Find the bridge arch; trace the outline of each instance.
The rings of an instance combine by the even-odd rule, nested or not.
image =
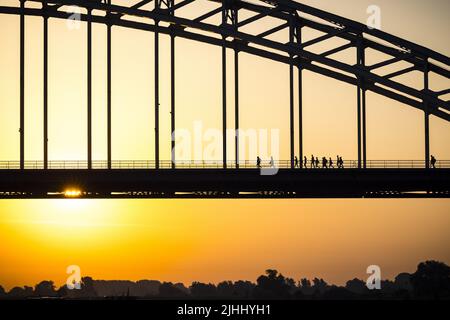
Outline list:
[[[433,115],[450,122],[450,101],[444,101],[442,97],[450,93],[450,89],[435,92],[429,89],[429,73],[433,72],[450,80],[450,58],[444,55],[376,29],[371,29],[360,23],[289,0],[263,0],[256,3],[238,0],[212,0],[217,3],[217,8],[194,19],[187,19],[176,15],[177,10],[194,2],[194,0],[154,0],[154,10],[142,9],[152,0],[142,0],[131,6],[113,5],[110,0],[18,0],[19,7],[0,6],[0,13],[20,15],[21,39],[21,168],[24,167],[23,135],[25,130],[23,121],[24,87],[24,32],[25,16],[40,16],[44,18],[44,43],[48,42],[46,28],[49,18],[68,19],[69,13],[60,10],[65,6],[75,5],[85,9],[87,13],[80,14],[80,19],[88,23],[88,56],[91,57],[92,23],[106,24],[108,34],[108,167],[111,162],[111,126],[110,122],[111,92],[110,78],[111,68],[111,27],[116,26],[155,32],[155,117],[156,121],[155,150],[157,167],[159,162],[159,114],[158,35],[162,33],[171,36],[172,70],[174,69],[174,48],[175,38],[179,37],[222,47],[222,70],[226,70],[226,49],[235,50],[235,68],[238,68],[238,52],[244,52],[290,65],[290,97],[291,166],[293,166],[294,151],[293,88],[294,67],[299,69],[299,84],[302,82],[301,70],[305,69],[353,85],[357,88],[358,126],[358,167],[365,167],[366,132],[365,117],[366,91],[371,91],[423,111],[425,126],[425,164],[429,166],[429,116]],[[265,17],[276,18],[280,23],[256,35],[241,31],[242,27]],[[411,72],[419,71],[423,78],[424,90],[419,90],[393,80],[397,76]],[[306,50],[310,46],[335,37],[347,40],[346,44],[318,54]],[[347,64],[329,57],[334,54],[350,48],[357,50],[357,63],[353,65]],[[364,52],[369,48],[393,57],[382,62],[372,65],[366,65]],[[412,66],[385,76],[376,75],[375,70],[401,61],[408,62]],[[325,33],[313,40],[302,41],[301,30],[306,27]],[[286,44],[266,37],[281,30],[289,30],[289,40]],[[223,82],[223,130],[226,131],[226,72],[222,72]],[[302,158],[302,136],[301,101],[300,103],[299,138],[300,158]],[[215,15],[222,15],[221,24],[206,23],[206,19]],[[90,123],[88,119],[88,157],[89,169],[91,160]],[[237,19],[241,10],[252,12],[253,16],[243,20]],[[26,3],[42,3],[42,8],[27,8]],[[223,165],[226,166],[226,138],[223,143],[224,153]],[[44,139],[44,162],[47,162],[46,139]],[[238,98],[235,98],[236,114],[238,114]],[[88,70],[91,70],[91,59],[88,57]],[[88,114],[90,114],[90,97],[88,97]],[[127,19],[127,17],[139,18],[141,21]],[[173,101],[174,84],[172,80],[172,100]],[[172,102],[172,116],[176,107]],[[172,118],[172,130],[176,126]],[[301,84],[298,94],[301,98]],[[235,124],[239,128],[238,118]],[[236,134],[236,146],[239,138]]]

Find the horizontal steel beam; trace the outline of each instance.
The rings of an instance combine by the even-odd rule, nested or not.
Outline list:
[[[200,22],[207,19],[208,18],[214,16],[214,15],[219,13],[223,11],[222,7],[220,7],[215,9],[214,9],[194,19],[193,21],[198,22]]]
[[[92,22],[105,24],[110,23],[113,25],[136,29],[162,33],[170,35],[171,34],[184,38],[198,41],[218,46],[222,46],[224,43],[221,39],[191,32],[178,28],[163,27],[139,22],[123,20],[113,17],[96,16],[92,15]],[[229,41],[225,41],[225,46],[232,49],[237,48],[241,51],[267,58],[280,62],[290,64],[290,58],[273,52],[245,45],[241,42]],[[343,68],[345,72],[353,73],[355,69],[353,66],[348,65],[334,61],[306,51],[300,50],[305,55],[307,59],[302,61],[312,61],[317,60],[330,66],[336,68]],[[316,66],[302,62],[306,69],[316,72],[321,71],[321,74],[355,85],[356,83],[351,77]],[[415,107],[419,106],[414,101],[394,92],[390,92],[387,97],[391,98],[395,97],[396,100],[405,103],[404,101],[409,101],[409,105]],[[270,45],[274,43],[275,49],[285,49],[286,45],[277,43],[263,39],[259,41],[256,36],[249,36],[250,41],[255,40],[262,43],[266,45]],[[430,113],[445,120],[450,121],[450,115],[444,112],[438,110],[438,105],[429,111]],[[0,6],[0,13],[13,14],[20,14],[20,8],[4,7]],[[25,14],[35,16],[42,16],[42,9],[25,8]],[[66,19],[69,14],[57,11],[49,14],[50,17]],[[210,31],[222,32],[222,28],[208,25],[205,28]],[[80,18],[83,22],[87,20],[87,16],[81,13]],[[376,76],[381,83],[385,84],[382,77]],[[386,92],[386,90],[375,89],[377,93]],[[237,37],[241,36],[245,38],[248,38],[245,34],[239,33]],[[421,92],[415,89],[417,95],[421,97]],[[233,34],[231,30],[227,30],[223,32]],[[299,48],[295,48],[288,51],[294,52]],[[187,23],[190,21],[185,19],[181,22]],[[159,16],[158,19],[164,19],[165,16]],[[402,88],[393,88],[402,92]],[[357,69],[358,73],[365,71]],[[373,91],[373,88],[368,89]]]
[[[384,77],[388,78],[392,78],[411,72],[416,70],[418,69],[414,66],[413,66],[400,70],[396,71],[383,76]]]
[[[120,195],[127,195],[131,198],[136,197],[165,197],[170,198],[184,195],[192,197],[207,198],[208,196],[237,198],[254,197],[268,198],[272,197],[295,198],[358,198],[381,194],[385,197],[403,197],[408,194],[425,197],[430,196],[450,197],[450,169],[380,169],[366,170],[362,169],[332,170],[307,170],[281,169],[273,176],[261,175],[259,169],[197,169],[175,170],[153,170],[125,169],[123,170],[0,170],[0,198],[14,197],[60,197],[113,198]]]
[[[343,45],[329,50],[321,53],[320,55],[325,57],[345,50],[351,48],[355,46],[352,42],[350,42],[348,43]]]
[[[272,34],[282,30],[288,27],[289,25],[288,23],[284,23],[280,25],[272,28],[261,33],[256,36],[260,37],[265,37]]]
[[[56,2],[66,4],[74,4],[85,5],[90,9],[104,10],[109,9],[115,12],[122,12],[126,14],[149,18],[158,21],[165,21],[176,25],[185,26],[200,30],[223,35],[243,40],[247,42],[266,47],[271,50],[275,50],[283,52],[289,55],[299,55],[308,61],[315,61],[332,68],[336,68],[348,73],[352,73],[357,77],[362,77],[366,81],[383,85],[423,101],[438,108],[450,109],[449,102],[440,100],[437,96],[427,92],[420,91],[391,80],[386,77],[381,77],[366,70],[324,57],[323,55],[317,55],[302,49],[299,44],[284,44],[248,34],[212,25],[189,20],[182,18],[171,16],[156,12],[152,12],[114,5],[115,6],[107,6],[103,4],[94,2],[89,2],[80,0],[76,1],[61,0]],[[336,33],[336,29],[332,28],[329,32]],[[241,0],[238,4],[245,4]]]

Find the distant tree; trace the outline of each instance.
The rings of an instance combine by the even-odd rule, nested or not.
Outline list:
[[[217,293],[219,297],[224,298],[230,298],[234,296],[235,294],[234,285],[232,281],[222,281],[224,282],[220,282],[217,286]]]
[[[257,281],[257,285],[254,292],[255,298],[260,299],[290,299],[290,294],[291,288],[287,282],[285,277],[277,271],[272,269],[267,269],[265,275],[258,277]]]
[[[0,297],[2,297],[6,296],[6,293],[3,287],[0,285]]]
[[[313,285],[312,287],[315,295],[320,295],[324,293],[329,287],[327,283],[321,278],[321,279],[318,278],[314,278],[313,281]]]
[[[66,286],[65,284],[63,285],[56,290],[57,294],[57,296],[62,298],[69,297],[69,291],[70,291]]]
[[[394,281],[395,289],[398,290],[406,290],[411,292],[413,291],[413,287],[411,281],[411,274],[407,273],[401,273],[396,276]]]
[[[172,283],[170,282],[164,282],[160,285],[159,290],[159,295],[160,297],[169,298],[184,298],[188,295],[179,288]]]
[[[157,296],[159,293],[159,289],[161,285],[161,282],[156,280],[140,280],[135,283],[135,284],[132,291],[133,296],[144,297],[151,298],[149,297]]]
[[[345,286],[345,290],[346,289],[353,293],[360,295],[367,293],[368,289],[365,282],[359,279],[355,278],[355,279],[347,281]]]
[[[193,282],[190,288],[190,290],[192,297],[199,298],[211,298],[216,297],[217,293],[217,290],[215,285],[211,284],[206,284],[198,282]]]
[[[374,296],[374,291],[378,291],[380,294],[382,299],[385,299],[394,295],[397,290],[397,288],[394,282],[390,280],[381,280],[381,290],[369,290],[369,296],[372,297]]]
[[[311,281],[309,279],[303,278],[299,281],[299,287],[311,287]]]
[[[297,284],[294,279],[285,277],[275,269],[267,269],[265,274],[258,277],[256,283],[248,281],[222,281],[218,285],[195,282],[187,289],[182,283],[161,282],[154,280],[142,280],[135,282],[127,280],[94,280],[90,277],[82,277],[81,282],[81,289],[69,290],[66,285],[62,286],[56,291],[53,281],[42,281],[34,287],[14,287],[7,294],[2,286],[0,286],[0,298],[17,299],[25,299],[31,297],[60,297],[72,299],[100,297],[109,298],[115,297],[124,298],[136,297],[191,298],[209,299],[218,297],[228,299],[324,299],[341,300],[362,298],[367,299],[450,299],[450,267],[442,262],[432,261],[427,261],[419,264],[414,274],[401,273],[395,277],[395,281],[381,280],[381,290],[368,290],[364,282],[360,278],[347,281],[345,287],[330,286],[322,278],[315,278],[311,281],[303,277]]]
[[[309,279],[303,278],[299,281],[298,286],[302,294],[305,296],[309,296],[313,294],[313,290],[311,285],[311,281]]]
[[[14,287],[8,292],[8,296],[12,298],[23,298],[24,296],[24,288],[20,287]]]
[[[94,280],[90,277],[82,277],[81,281],[81,285],[80,294],[82,297],[88,297],[92,298],[93,297],[97,297],[97,295],[96,291],[94,287]]]
[[[285,281],[288,286],[290,289],[290,293],[292,294],[298,290],[298,288],[296,284],[296,281],[294,279],[290,278],[286,278]]]
[[[51,281],[44,280],[35,286],[34,293],[35,296],[40,297],[56,297],[57,295],[57,291],[56,293],[54,283],[55,282]]]
[[[33,295],[33,288],[31,287],[26,286],[24,287],[15,287],[11,289],[8,293],[8,297],[15,299],[22,299],[30,297],[34,296]]]
[[[417,298],[428,299],[435,299],[450,298],[450,267],[444,263],[435,261],[427,261],[419,264],[416,272],[411,275],[411,282],[414,290],[414,294]]]
[[[84,277],[81,279],[80,288],[78,289],[76,288],[70,289],[65,285],[61,286],[57,291],[57,296],[61,297],[74,298],[78,299],[83,298],[92,298],[97,297],[97,294],[94,288],[94,283],[95,281],[90,277]]]
[[[252,297],[254,289],[255,289],[255,284],[249,281],[245,281],[239,280],[234,283],[234,290],[236,298],[246,299],[250,299]]]
[[[342,287],[338,287],[333,285],[334,286],[328,287],[327,286],[327,290],[322,293],[321,297],[322,299],[327,300],[350,300],[358,298],[358,294],[354,293],[347,289]]]

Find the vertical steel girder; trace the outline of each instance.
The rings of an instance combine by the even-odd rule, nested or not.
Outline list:
[[[289,85],[290,109],[289,107],[290,115],[290,162],[291,168],[295,168],[295,164],[294,160],[295,156],[294,122],[294,55],[290,54],[289,75]],[[294,21],[294,15],[292,15],[289,24],[289,43],[294,44],[299,38],[297,34],[298,28]]]
[[[239,166],[239,57],[239,53],[238,49],[235,49],[234,54],[234,74],[235,86],[234,84],[235,90],[235,165],[238,170]]]
[[[112,118],[112,66],[111,68],[112,61],[111,50],[112,30],[112,26],[108,18],[107,28],[107,168],[110,169],[112,168]],[[108,0],[108,5],[111,5],[111,0]],[[109,19],[110,12],[108,10],[107,15]]]
[[[25,159],[24,148],[25,150],[24,142],[24,138],[25,128],[24,124],[25,120],[25,62],[25,13],[24,15],[25,0],[21,0],[20,3],[21,14],[20,15],[20,130],[20,169],[25,169]]]
[[[45,12],[43,18],[43,151],[44,165],[44,169],[48,169],[48,16],[46,15],[47,5],[47,1],[43,1],[43,8]]]
[[[87,151],[88,169],[92,169],[92,26],[91,15],[92,11],[88,10],[87,35],[87,134],[88,138],[87,145]]]
[[[175,35],[173,34],[170,36],[171,42],[170,48],[171,52],[171,138],[171,154],[172,158],[171,164],[172,162],[172,168],[175,169],[175,160],[176,162],[175,153],[175,132],[176,128],[175,117]]]
[[[365,82],[363,77],[358,77],[358,108],[359,112],[358,117],[358,167],[361,168],[361,167],[365,169],[367,166],[367,159],[366,155],[367,151],[366,146],[366,93]],[[357,63],[359,67],[364,68],[365,66],[365,49],[361,40],[357,46]]]
[[[227,69],[226,46],[226,37],[223,33],[222,38],[222,108],[222,130],[223,144],[222,148],[223,156],[223,168],[226,169],[227,167],[227,98]],[[229,28],[230,26],[237,31],[237,9],[234,5],[234,0],[226,0],[222,2],[222,28]],[[237,166],[238,158],[238,139],[236,138],[237,132],[236,130],[235,134],[236,162]],[[237,59],[237,54],[235,51],[235,89],[236,87],[237,67],[236,63]],[[235,108],[238,112],[238,108],[236,103]],[[235,104],[237,101],[235,97],[235,99]],[[235,121],[235,126],[237,123]]]
[[[425,149],[425,168],[429,169],[430,167],[430,152],[429,131],[429,106],[427,101],[424,101],[424,127]],[[429,69],[428,62],[426,59],[424,62],[424,91],[427,92],[429,91]]]
[[[154,76],[155,84],[154,82],[155,100],[154,102],[155,106],[155,169],[159,169],[160,165],[160,140],[159,135],[160,131],[159,124],[159,109],[160,105],[159,98],[159,31],[158,33],[159,20],[155,19],[154,46],[155,53],[154,60]],[[175,107],[174,84],[174,35],[171,35],[171,122],[172,136],[175,129],[174,109]],[[159,13],[162,9],[162,4],[173,15],[174,0],[155,0],[154,12]],[[171,154],[172,160],[172,168],[175,168],[174,140],[171,144],[172,148]]]
[[[235,102],[235,166],[237,170],[239,167],[239,50],[236,45],[234,52],[234,79],[235,99],[234,104]],[[236,31],[238,31],[238,10],[234,9],[234,15],[233,24]]]
[[[155,168],[158,169],[159,167],[159,33],[157,30],[154,34],[154,47],[155,52],[154,61],[155,85],[154,83],[155,99],[154,103],[155,105]],[[155,11],[157,12],[160,8],[161,0],[155,0]],[[155,19],[155,24],[156,28],[159,24],[159,21]]]
[[[298,109],[298,119],[299,125],[298,132],[299,138],[298,136],[299,142],[298,140],[299,148],[299,154],[300,168],[303,168],[304,163],[303,160],[304,155],[303,150],[303,71],[302,73],[303,68],[300,60],[298,57],[298,104],[299,102]],[[297,29],[297,43],[300,44],[302,43],[302,26],[300,25]]]
[[[171,117],[171,165],[172,169],[176,169],[175,160],[176,162],[175,145],[175,132],[176,128],[175,115],[175,32],[170,33],[170,56],[171,66],[170,75],[171,73],[170,80],[171,102],[171,113],[170,111]],[[176,13],[173,11],[174,4],[174,0],[169,0],[168,7],[172,16]]]
[[[358,76],[357,81],[357,128],[358,158],[358,168],[366,168],[366,93],[364,81],[363,77]],[[365,51],[364,46],[361,40],[362,36],[357,43],[357,65],[361,68],[363,68],[365,64]]]
[[[226,66],[226,47],[222,45],[222,123],[223,145],[223,168],[226,169],[227,167],[227,137],[226,133],[227,125],[227,117],[226,113],[227,101],[226,93],[227,95],[227,87],[226,83],[227,79],[226,74],[227,67]],[[225,41],[225,39],[222,40]]]

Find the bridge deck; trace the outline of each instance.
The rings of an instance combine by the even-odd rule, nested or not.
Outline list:
[[[262,175],[259,169],[166,169],[162,170],[148,169],[96,169],[22,170],[0,170],[0,198],[60,198],[69,197],[92,198],[355,198],[376,197],[403,198],[427,197],[450,198],[450,169],[343,169],[339,170],[315,169],[281,169],[274,175]]]
[[[425,168],[425,161],[421,160],[366,160],[366,168],[371,169],[418,169]],[[174,162],[177,169],[218,169],[223,168],[223,162],[216,160],[178,160]],[[156,161],[152,160],[112,160],[110,163],[111,169],[156,169]],[[52,160],[47,162],[47,169],[88,169],[88,161],[84,160]],[[24,169],[44,169],[44,161],[40,160],[29,160],[24,162]],[[20,161],[0,161],[0,170],[5,169],[20,169]],[[240,169],[257,169],[256,160],[240,160],[238,163]],[[91,163],[92,169],[108,169],[108,161],[102,160],[93,160]],[[290,160],[274,160],[274,166],[281,169],[288,169],[292,166]],[[354,169],[358,168],[358,161],[345,159],[343,163],[344,168],[349,169]],[[159,160],[159,169],[171,169],[173,165],[172,160]],[[437,160],[435,164],[435,168],[446,168],[450,169],[450,160]],[[233,159],[226,162],[228,168],[232,169],[236,168],[236,163]],[[264,168],[270,167],[269,159],[263,159],[260,165]],[[306,168],[311,168],[311,160],[307,158]],[[334,169],[337,166],[336,159],[332,159]],[[319,158],[319,167],[322,167],[322,160]]]

